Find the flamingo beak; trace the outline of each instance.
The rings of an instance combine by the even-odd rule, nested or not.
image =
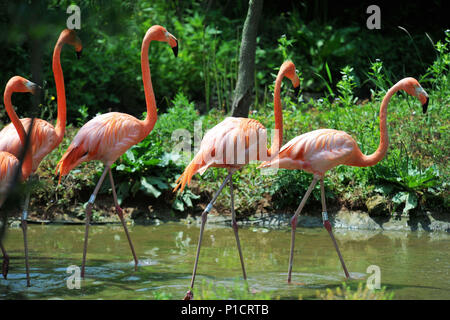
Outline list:
[[[294,91],[295,97],[298,97],[300,92],[300,86],[296,87],[295,86]]]
[[[30,91],[28,91],[34,95],[37,94],[35,93],[42,89],[40,86],[30,81],[27,81],[29,82],[25,85],[29,88]]]
[[[78,51],[76,51],[77,59],[80,59],[82,55],[82,50]]]
[[[422,105],[423,110],[423,114],[425,114],[427,111],[428,106],[429,102],[429,98],[427,95],[425,103]]]
[[[178,54],[178,41],[175,39],[174,39],[176,43],[176,45],[172,47],[173,52],[176,58]]]

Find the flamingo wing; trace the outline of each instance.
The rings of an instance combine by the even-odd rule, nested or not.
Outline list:
[[[72,169],[82,162],[93,160],[100,160],[106,165],[110,165],[128,149],[135,144],[141,141],[145,136],[142,134],[143,128],[142,122],[134,117],[127,114],[115,112],[110,112],[96,117],[88,122],[78,131],[71,144],[57,165],[56,171],[62,176],[67,174]]]

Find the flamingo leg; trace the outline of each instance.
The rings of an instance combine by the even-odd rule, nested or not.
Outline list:
[[[338,247],[338,245],[332,231],[332,227],[330,221],[329,223],[328,216],[326,206],[325,197],[324,182],[323,177],[320,182],[321,189],[322,211],[323,223],[325,228],[328,232],[331,238],[339,258],[343,268],[346,278],[349,279],[350,277],[344,261],[342,256]]]
[[[319,177],[315,176],[314,176],[313,180],[307,190],[299,206],[293,216],[291,220],[291,242],[290,257],[289,261],[288,278],[287,282],[291,284],[291,276],[293,264],[294,247],[295,243],[295,233],[297,225],[298,220],[298,216],[301,212],[314,187],[319,179]]]
[[[27,226],[28,208],[30,200],[30,191],[28,191],[26,197],[24,204],[21,220],[21,225],[23,233],[24,245],[25,263],[26,271],[27,283],[27,287],[31,286],[30,278],[29,261],[28,247],[27,230]]]
[[[207,220],[207,216],[212,207],[216,200],[219,195],[228,181],[232,176],[232,172],[230,172],[227,176],[222,184],[216,193],[213,198],[204,210],[202,214],[201,221],[201,225],[199,238],[196,255],[191,282],[190,288],[187,292],[183,300],[189,300],[193,299],[193,294],[192,290],[193,290],[196,273],[199,257],[202,239],[204,231],[204,228]]]
[[[7,276],[9,268],[9,257],[3,245],[0,240],[0,248],[2,252],[3,257],[2,270],[2,274],[5,280],[7,279]]]
[[[131,249],[135,264],[135,271],[137,270],[138,262],[138,261],[134,248],[132,241],[127,228],[126,223],[123,217],[123,211],[119,205],[115,188],[115,186],[112,174],[111,169],[109,169],[109,174],[110,182],[112,189],[113,196],[116,209],[116,211],[121,221]]]
[[[86,210],[86,224],[84,241],[83,256],[81,271],[81,276],[84,280],[85,267],[87,250],[88,240],[88,236],[90,220],[92,212],[93,203],[95,202],[95,199],[100,188],[110,168],[110,166],[105,166],[104,172],[102,174],[88,202],[88,204]]]
[[[238,233],[238,226],[236,220],[236,216],[234,208],[233,184],[232,179],[229,180],[230,188],[231,207],[232,215],[232,226],[235,236],[239,253],[240,260],[242,268],[243,274],[244,279],[246,280],[247,278],[245,269],[243,256],[241,248],[240,241]]]

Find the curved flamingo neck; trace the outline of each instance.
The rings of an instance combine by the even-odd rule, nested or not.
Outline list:
[[[360,166],[372,166],[376,164],[383,159],[387,152],[389,144],[389,141],[387,125],[387,111],[388,105],[392,96],[398,91],[403,88],[401,86],[398,82],[397,84],[390,88],[383,99],[380,108],[380,141],[379,145],[377,149],[373,154],[369,155],[360,154],[360,158],[355,165]]]
[[[274,110],[275,126],[275,130],[274,139],[270,149],[270,155],[274,155],[278,153],[283,141],[283,121],[281,101],[281,84],[284,77],[284,72],[278,74],[276,79],[274,93]]]
[[[52,67],[56,86],[57,98],[57,121],[55,131],[57,138],[55,144],[58,145],[63,139],[65,131],[66,123],[66,100],[64,80],[63,73],[60,60],[60,55],[62,48],[65,43],[58,41],[54,48],[53,57]]]
[[[14,90],[12,86],[8,85],[5,90],[4,95],[4,102],[6,111],[11,121],[16,129],[20,139],[22,146],[24,146],[26,142],[26,134],[25,130],[12,105],[11,101],[11,97]],[[31,152],[27,152],[22,166],[22,176],[24,180],[31,174],[32,166],[32,157]]]
[[[157,120],[157,111],[155,97],[153,90],[150,71],[148,53],[150,43],[153,39],[151,33],[147,33],[143,41],[141,49],[141,66],[145,97],[146,102],[147,114],[145,120],[143,121],[144,129],[142,135],[145,137],[150,133],[154,126]]]

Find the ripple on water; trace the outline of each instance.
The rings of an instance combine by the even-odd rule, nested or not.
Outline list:
[[[123,279],[125,281],[137,281],[141,280],[141,278],[136,276],[130,276]]]
[[[158,260],[150,259],[139,259],[138,262],[138,266],[148,266],[155,265],[159,264]],[[131,261],[130,264],[132,264],[134,267],[134,261]]]

